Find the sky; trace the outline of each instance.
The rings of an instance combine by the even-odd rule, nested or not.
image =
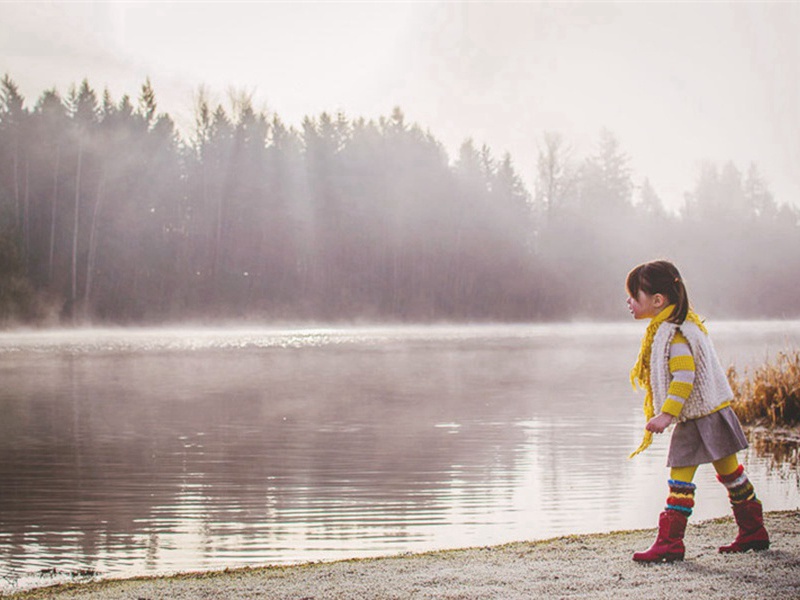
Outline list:
[[[742,172],[756,162],[779,203],[800,203],[800,2],[391,2],[34,2],[0,2],[0,75],[9,74],[32,108],[45,90],[55,88],[63,95],[85,78],[98,91],[107,88],[116,101],[126,94],[136,98],[147,77],[155,89],[159,112],[167,112],[186,135],[190,133],[199,89],[227,107],[232,92],[252,95],[254,106],[299,129],[305,116],[342,112],[351,118],[379,119],[398,105],[407,117],[442,142],[452,160],[466,138],[489,147],[498,159],[507,151],[531,192],[544,132],[560,132],[577,158],[593,154],[603,128],[613,133],[630,160],[636,185],[646,177],[669,208],[678,209],[696,181],[702,161],[734,162]]]

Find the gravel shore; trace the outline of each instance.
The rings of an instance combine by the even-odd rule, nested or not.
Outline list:
[[[654,529],[591,535],[577,535],[536,542],[520,542],[500,546],[445,551],[420,554],[283,567],[252,568],[208,573],[193,573],[161,578],[142,578],[56,586],[12,595],[13,600],[51,598],[122,600],[268,598],[272,600],[383,599],[461,599],[602,598],[671,599],[691,596],[706,599],[800,599],[800,511],[769,512],[764,517],[773,542],[769,551],[736,555],[718,555],[717,547],[734,539],[736,527],[730,518],[690,524],[686,534],[687,560],[671,564],[641,565],[630,560],[634,551],[648,548],[654,538]]]

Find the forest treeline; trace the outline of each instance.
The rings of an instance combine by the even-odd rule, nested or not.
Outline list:
[[[743,173],[735,164],[705,164],[678,214],[667,210],[648,180],[633,181],[627,156],[612,132],[603,131],[591,156],[575,157],[562,135],[549,132],[541,137],[534,192],[527,191],[509,155],[497,159],[488,148],[467,140],[452,160],[433,134],[407,122],[400,108],[374,121],[326,113],[304,119],[299,129],[254,108],[245,93],[232,98],[227,109],[198,93],[194,130],[181,136],[169,115],[158,112],[155,92],[148,80],[137,99],[100,94],[85,80],[63,97],[53,88],[29,106],[8,74],[0,85],[0,322],[151,323],[199,319],[325,320],[514,321],[625,317],[623,280],[632,265],[656,257],[674,258],[682,268],[699,311],[719,317],[797,317],[800,313],[795,299],[800,272],[800,218],[795,206],[777,202],[754,164]]]

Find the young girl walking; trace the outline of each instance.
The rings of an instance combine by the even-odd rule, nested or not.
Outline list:
[[[660,515],[657,539],[650,549],[632,555],[636,562],[653,562],[683,560],[685,552],[683,539],[688,518],[692,512],[696,485],[692,482],[699,464],[712,463],[717,473],[717,478],[727,489],[739,532],[733,543],[719,548],[719,552],[728,553],[769,548],[769,538],[763,524],[762,505],[737,458],[737,452],[747,447],[747,442],[739,422],[730,405],[733,394],[704,324],[690,307],[684,282],[676,267],[668,261],[655,261],[636,266],[627,276],[628,307],[635,319],[650,319],[635,366],[631,372],[631,383],[645,390],[644,410],[647,421],[644,439],[631,458],[650,446],[653,433],[661,433],[675,422],[666,465],[670,467],[669,492],[664,510]]]

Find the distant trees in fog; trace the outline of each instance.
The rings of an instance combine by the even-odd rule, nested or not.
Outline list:
[[[539,252],[536,258],[537,265],[561,265],[563,277],[549,280],[548,286],[554,305],[567,305],[567,315],[588,317],[620,315],[625,273],[635,264],[659,257],[674,259],[688,281],[690,298],[700,312],[720,317],[781,318],[800,316],[800,309],[791,299],[800,277],[800,214],[796,208],[776,201],[755,164],[742,173],[731,161],[723,165],[703,163],[693,189],[686,192],[680,213],[669,212],[646,177],[639,185],[631,180],[627,158],[610,132],[602,132],[595,155],[580,159],[571,156],[561,137],[552,133],[545,134],[539,157],[534,209]]]
[[[798,211],[776,202],[755,166],[743,174],[733,165],[705,165],[679,216],[667,211],[649,181],[633,182],[626,157],[612,133],[602,132],[594,155],[577,158],[557,132],[542,136],[534,195],[525,188],[509,155],[496,159],[488,148],[466,141],[452,161],[432,134],[406,122],[400,109],[375,121],[328,114],[305,118],[299,130],[254,109],[247,97],[239,95],[226,110],[198,94],[194,132],[183,140],[169,116],[158,113],[155,92],[147,81],[137,99],[114,100],[108,91],[100,95],[85,81],[62,98],[56,90],[46,91],[30,109],[8,75],[0,88],[0,321],[37,319],[48,312],[71,321],[153,322],[204,317],[282,319],[526,320],[622,316],[624,274],[633,264],[657,256],[672,256],[685,271],[699,309],[727,316],[798,316],[791,303],[800,271]]]

